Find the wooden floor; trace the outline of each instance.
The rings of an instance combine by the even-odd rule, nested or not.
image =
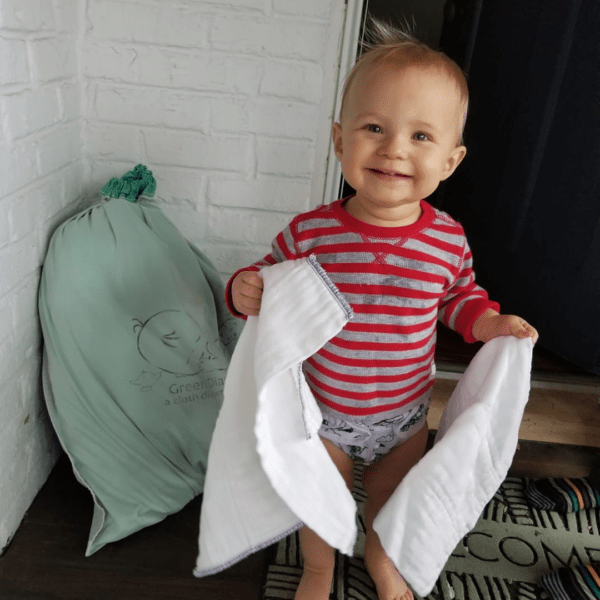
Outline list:
[[[92,501],[88,491],[76,482],[67,459],[63,456],[26,515],[12,542],[0,560],[0,600],[259,600],[268,551],[261,551],[222,573],[208,578],[196,579],[192,574],[197,552],[200,499],[195,500],[177,514],[120,542],[109,545],[87,559],[84,555],[92,514]],[[584,476],[600,461],[600,429],[597,394],[533,389],[521,432],[521,441],[510,473],[518,475],[541,476],[563,475]],[[455,384],[452,380],[437,380],[430,418],[433,425]],[[569,373],[569,367],[543,356],[537,359],[538,374],[564,371],[565,377],[586,376],[580,373]],[[441,360],[450,370],[460,362],[451,352]],[[449,349],[442,341],[440,355]]]
[[[68,459],[62,457],[26,515],[13,540],[0,560],[0,600],[260,600],[263,575],[266,565],[266,551],[257,553],[221,574],[197,580],[192,573],[198,550],[197,545],[200,501],[196,499],[177,514],[122,541],[108,545],[89,558],[83,557],[92,517],[92,501],[89,492],[75,481]]]

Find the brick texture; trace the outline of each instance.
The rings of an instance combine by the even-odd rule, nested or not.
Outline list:
[[[0,552],[13,535],[25,511],[46,479],[59,454],[59,449],[48,418],[39,384],[42,340],[37,313],[37,294],[41,269],[48,242],[55,227],[75,210],[82,196],[84,166],[82,143],[81,81],[78,74],[77,52],[79,19],[76,1],[6,0],[0,4],[0,53],[3,58],[0,70],[0,382],[3,391],[0,412]]]

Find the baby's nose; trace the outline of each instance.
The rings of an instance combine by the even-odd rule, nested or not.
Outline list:
[[[406,156],[408,151],[408,141],[402,136],[390,136],[383,142],[381,149],[382,154],[389,158],[401,158]]]

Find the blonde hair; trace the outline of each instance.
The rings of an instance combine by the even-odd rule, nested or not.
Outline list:
[[[464,126],[468,109],[469,94],[466,76],[458,64],[441,51],[435,50],[415,37],[407,25],[404,30],[386,23],[370,18],[365,30],[365,38],[362,42],[361,47],[362,54],[357,60],[347,76],[343,91],[340,112],[341,121],[349,92],[359,72],[363,70],[390,64],[399,68],[408,67],[414,67],[426,69],[433,68],[447,75],[456,85],[463,111],[463,117],[461,125],[461,133]]]

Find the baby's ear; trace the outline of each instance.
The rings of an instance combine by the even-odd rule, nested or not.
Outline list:
[[[343,154],[342,133],[342,129],[340,123],[335,122],[332,127],[332,136],[333,142],[334,152],[338,160],[341,160]]]
[[[465,146],[461,145],[454,148],[449,155],[446,162],[442,175],[441,180],[445,180],[453,173],[464,158],[467,151]]]

